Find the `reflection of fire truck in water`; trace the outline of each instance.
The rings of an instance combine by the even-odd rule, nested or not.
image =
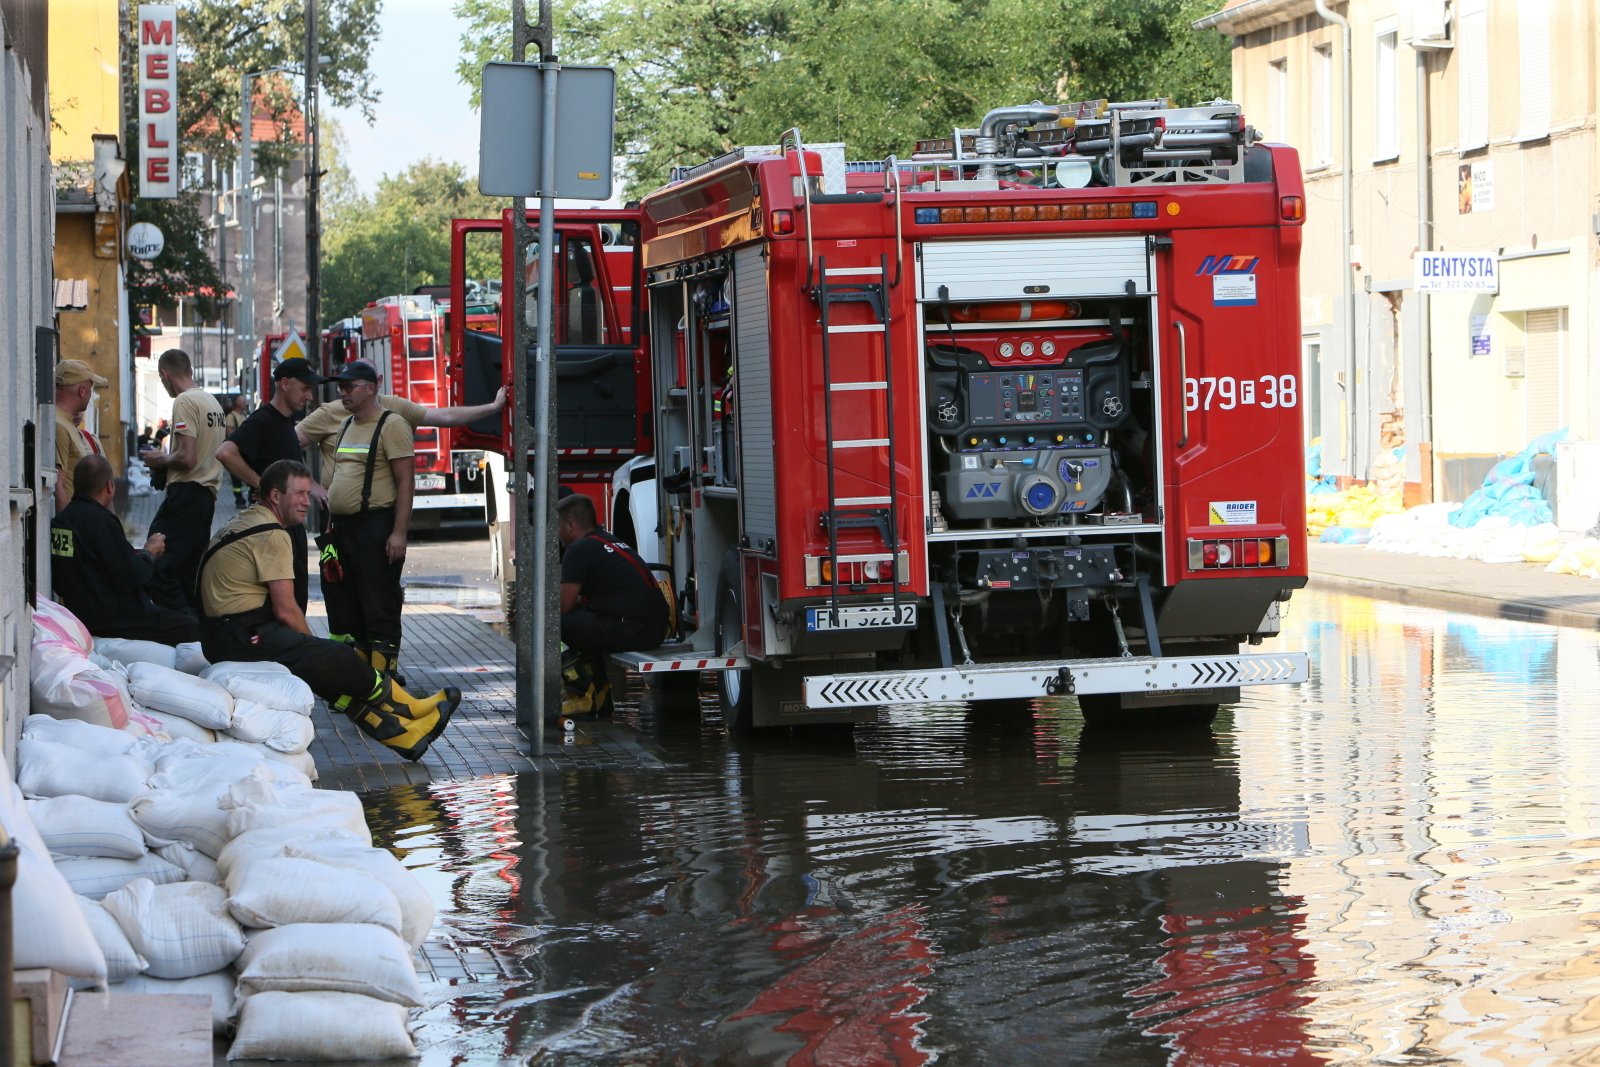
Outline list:
[[[684,631],[677,647],[621,657],[642,671],[716,670],[724,715],[733,726],[853,720],[885,704],[1074,697],[1092,723],[1135,716],[1205,723],[1245,685],[1300,682],[1308,675],[1303,653],[1240,653],[1278,631],[1278,606],[1306,581],[1297,269],[1305,198],[1294,150],[1258,144],[1235,104],[1101,103],[996,109],[976,128],[919,144],[912,161],[846,162],[842,146],[806,147],[792,130],[780,146],[739,150],[683,173],[632,211],[641,259],[632,307],[649,309],[640,330],[618,333],[620,278],[607,275],[588,213],[564,213],[557,222],[559,446],[652,444],[613,477],[612,525],[671,571]],[[478,402],[511,368],[467,333],[460,402]],[[636,354],[651,378],[636,392],[622,375]]]

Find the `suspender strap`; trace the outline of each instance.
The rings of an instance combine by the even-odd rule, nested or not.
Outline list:
[[[245,538],[256,534],[284,528],[279,522],[260,524],[222,536],[204,552],[196,573],[196,593],[197,603],[200,602],[199,591],[203,586],[205,568],[214,555],[223,548]]]
[[[369,510],[372,485],[374,477],[377,450],[385,420],[393,413],[384,408],[379,416],[368,445],[359,513],[364,513]],[[335,463],[337,463],[338,452],[346,433],[356,419],[352,414],[343,424],[335,446]]]
[[[626,559],[640,575],[652,590],[658,590],[658,580],[634,554],[623,544],[603,535],[598,531],[591,530],[587,536],[603,544],[608,544],[616,548],[616,553]]]

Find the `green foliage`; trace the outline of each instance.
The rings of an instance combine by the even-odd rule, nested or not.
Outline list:
[[[332,321],[359,313],[370,301],[383,296],[410,293],[419,285],[444,284],[449,280],[450,221],[455,218],[492,216],[508,203],[482,197],[459,163],[441,163],[430,158],[419,161],[397,176],[383,176],[373,197],[349,197],[339,201],[326,220],[322,277],[325,318]],[[473,278],[499,277],[498,245],[469,243],[468,274]]]
[[[151,221],[162,231],[165,241],[163,252],[156,260],[146,263],[129,258],[126,267],[126,281],[130,305],[154,305],[172,309],[180,297],[192,301],[204,321],[216,321],[219,316],[224,285],[210,254],[207,222],[200,210],[198,197],[192,192],[185,192],[173,199],[135,199],[133,206],[133,222]]]
[[[556,47],[562,62],[610,64],[618,71],[617,153],[630,196],[660,185],[672,164],[700,162],[738,145],[775,143],[784,130],[798,125],[809,142],[845,141],[854,159],[907,154],[916,139],[974,125],[991,108],[1036,100],[1135,99],[1164,95],[1186,104],[1227,95],[1230,78],[1228,39],[1219,33],[1192,31],[1190,24],[1219,5],[1213,0],[658,0],[557,0]],[[458,74],[476,93],[484,62],[511,57],[509,0],[456,0],[455,13],[467,23]]]

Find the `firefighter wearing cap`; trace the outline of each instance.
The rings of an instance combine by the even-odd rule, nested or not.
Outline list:
[[[272,398],[248,415],[218,448],[216,454],[219,463],[249,489],[255,502],[260,502],[260,475],[278,460],[302,461],[302,451],[296,435],[296,417],[304,410],[315,386],[326,381],[303,357],[281,360],[272,371]],[[303,613],[307,605],[309,588],[307,563],[308,539],[305,524],[289,526],[295,570],[295,601]],[[327,493],[313,481],[312,495],[325,503]]]
[[[91,402],[93,388],[107,386],[108,380],[94,373],[87,363],[73,359],[60,361],[55,370],[55,405],[56,471],[55,503],[57,512],[63,510],[74,495],[73,473],[79,460],[88,455],[99,455],[102,451],[95,436],[79,424]]]
[[[371,383],[377,391],[378,405],[404,422],[410,434],[421,426],[444,427],[464,426],[502,410],[506,401],[505,388],[501,388],[492,402],[480,405],[428,408],[409,399],[381,392],[382,377],[370,360],[361,359],[345,364],[344,372],[359,367],[362,380]],[[323,405],[303,419],[295,429],[303,447],[320,450],[320,472],[324,486],[330,486],[338,466],[336,445],[350,412],[342,400]],[[403,684],[404,680],[398,671],[399,632],[397,627],[392,648],[386,640],[376,647],[358,643],[358,650],[369,657],[375,666]],[[335,590],[330,606],[330,620],[339,595]]]
[[[258,479],[258,503],[237,515],[209,545],[199,566],[203,630],[202,647],[209,660],[278,661],[307,683],[332,709],[346,713],[364,733],[410,760],[417,761],[445,727],[460,701],[460,691],[452,687],[417,699],[367,664],[349,646],[313,636],[294,598],[292,551],[287,528],[303,524],[311,495],[311,472],[297,461],[283,460],[271,464]]]
[[[165,471],[167,483],[164,499],[149,527],[151,532],[165,534],[167,547],[157,566],[151,593],[156,602],[172,609],[199,614],[195,580],[199,559],[209,539],[223,470],[215,455],[225,435],[225,416],[213,395],[195,384],[190,357],[182,349],[169,349],[158,358],[158,372],[161,383],[173,400],[171,433],[166,451],[146,450],[140,456],[153,471]]]

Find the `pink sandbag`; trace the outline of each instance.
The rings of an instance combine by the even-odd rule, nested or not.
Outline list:
[[[85,625],[67,608],[50,600],[40,598],[33,614],[33,623],[35,630],[35,641],[62,641],[72,645],[82,654],[87,655],[93,647],[93,639]]]
[[[121,673],[97,668],[87,657],[87,653],[69,640],[37,640],[37,634],[30,656],[32,711],[59,719],[76,719],[119,730],[127,727],[132,702]]]

